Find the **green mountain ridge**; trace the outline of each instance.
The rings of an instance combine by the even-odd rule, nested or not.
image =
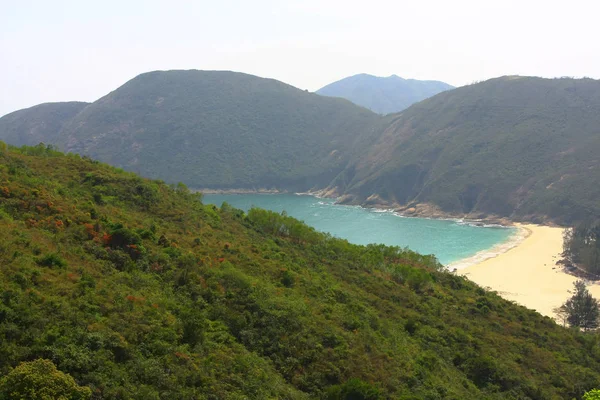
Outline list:
[[[184,183],[193,188],[302,191],[319,190],[340,196],[345,203],[393,207],[420,215],[446,215],[475,218],[499,217],[517,220],[566,224],[600,217],[598,160],[600,125],[600,82],[589,79],[546,79],[531,77],[504,77],[446,91],[413,105],[400,113],[380,116],[345,100],[306,92],[277,81],[234,72],[212,71],[158,71],[140,75],[91,105],[76,105],[70,113],[52,114],[47,123],[37,107],[13,113],[0,119],[0,138],[15,144],[51,143],[66,151],[77,152],[149,177]]]
[[[87,155],[147,176],[204,188],[249,188],[276,187],[294,190],[305,190],[326,184],[345,167],[348,161],[356,157],[359,150],[372,141],[377,116],[344,100],[325,98],[276,81],[228,71],[169,71],[142,74],[91,105],[65,124],[57,143],[63,149]]]
[[[49,359],[62,371],[92,390],[92,399],[157,399],[161,398],[234,399],[492,399],[571,399],[600,384],[599,337],[563,328],[550,319],[507,301],[459,276],[444,272],[434,257],[380,245],[360,246],[322,234],[286,215],[254,209],[245,214],[224,204],[221,208],[205,205],[183,185],[172,187],[72,154],[63,154],[45,146],[10,148],[0,145],[0,377],[24,360]]]
[[[387,77],[379,77],[367,74],[357,74],[332,83],[316,91],[317,94],[326,96],[344,98],[358,105],[362,106],[380,114],[387,114],[399,112],[420,101],[444,91],[455,88],[450,85],[440,81],[407,79],[394,75]]]
[[[0,118],[0,131],[3,140],[16,146],[27,145],[36,145],[42,142],[57,144],[60,133],[65,123],[69,121],[85,108],[90,103],[80,102],[61,102],[57,103],[46,103],[35,106],[8,114]]]
[[[422,204],[434,204],[445,212],[482,218],[489,214],[538,222],[549,220],[564,223],[599,217],[600,174],[597,155],[600,149],[600,81],[589,79],[549,79],[511,76],[499,78],[445,92],[417,104],[401,113],[387,117],[388,124],[376,143],[331,184],[347,195],[348,201],[361,204],[374,194],[379,202],[397,206],[412,207]]]

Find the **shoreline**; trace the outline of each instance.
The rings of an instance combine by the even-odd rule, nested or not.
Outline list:
[[[383,212],[391,212],[401,217],[410,218],[417,218],[441,220],[460,221],[477,226],[483,226],[488,225],[506,227],[514,227],[518,222],[513,221],[506,217],[501,217],[496,215],[480,214],[460,214],[441,211],[437,206],[426,203],[420,203],[413,206],[402,206],[398,204],[392,204],[381,201],[378,196],[372,196],[363,203],[358,203],[346,196],[340,196],[336,189],[310,189],[304,192],[298,192],[279,189],[272,189],[262,188],[256,189],[234,188],[223,189],[205,188],[194,188],[190,191],[206,194],[237,194],[241,195],[248,194],[287,194],[304,195],[335,200],[334,204],[346,206],[358,206],[365,209],[371,209]]]
[[[497,292],[501,297],[537,311],[542,314],[556,319],[553,309],[560,306],[570,297],[574,282],[580,278],[566,272],[562,265],[557,263],[562,259],[563,245],[563,233],[565,228],[528,224],[514,224],[520,228],[525,230],[529,233],[514,246],[497,255],[461,269],[456,272],[483,287]],[[591,294],[596,298],[600,298],[600,285],[588,282],[587,287]]]
[[[279,194],[288,193],[287,191],[283,191],[276,189],[265,189],[267,188],[251,189],[236,188],[226,189],[220,189],[198,188],[189,189],[193,192],[199,192],[203,194]]]
[[[402,218],[412,218],[451,221],[479,227],[517,228],[516,232],[504,241],[468,257],[454,261],[444,267],[450,272],[463,269],[491,258],[495,258],[517,246],[529,235],[531,231],[523,227],[523,224],[511,221],[505,218],[494,217],[488,218],[469,218],[465,216],[460,216],[448,213],[444,214],[437,212],[431,215],[413,214],[407,214],[397,208],[389,207],[385,207],[381,204],[377,205],[368,205],[347,203],[338,201],[340,198],[331,193],[324,190],[297,192],[282,191],[277,189],[232,189],[194,189],[194,191],[200,191],[207,194],[230,194],[234,195],[255,194],[293,194],[299,196],[310,196],[319,199],[333,199],[336,206],[358,207],[376,212],[381,212],[390,213]]]
[[[276,189],[244,189],[240,188],[222,189],[199,189],[195,188],[190,190],[194,192],[199,192],[203,194],[228,194],[235,195],[258,194],[292,194],[300,196],[309,196],[321,199],[333,199],[335,205],[357,207],[378,212],[388,212],[404,218],[415,218],[461,222],[475,226],[488,227],[499,227],[510,228],[515,227],[516,222],[504,217],[492,216],[469,216],[468,214],[462,215],[442,212],[438,210],[430,213],[423,212],[415,213],[407,213],[405,208],[397,206],[390,206],[382,204],[358,204],[343,201],[343,197],[338,196],[327,190],[309,190],[305,192],[298,192]],[[426,205],[429,210],[435,206]]]
[[[465,258],[454,261],[446,266],[449,271],[458,273],[467,268],[474,266],[491,259],[497,258],[521,245],[523,241],[529,237],[532,233],[527,224],[513,223],[511,226],[503,225],[501,227],[510,228],[514,228],[517,230],[504,241],[495,245],[491,248],[480,251],[473,255]]]
[[[339,195],[336,188],[329,189],[311,190],[306,192],[295,194],[310,195],[319,198],[326,198],[335,199],[335,204],[342,205],[359,206],[366,209],[374,209],[388,212],[392,212],[399,216],[409,218],[420,218],[442,220],[460,221],[472,224],[478,226],[492,225],[506,227],[514,227],[517,222],[513,221],[507,217],[482,213],[471,214],[447,212],[442,210],[434,204],[426,203],[422,203],[403,205],[382,200],[378,195],[372,195],[362,202],[357,202],[355,197],[348,195]]]
[[[423,218],[458,221],[478,226],[493,225],[518,229],[505,241],[471,256],[446,265],[447,270],[463,276],[484,288],[495,291],[503,298],[537,311],[542,314],[556,319],[553,309],[560,306],[569,298],[574,282],[580,278],[568,273],[559,262],[562,258],[564,228],[549,224],[545,225],[517,222],[494,216],[479,216],[475,218],[438,212],[424,213],[406,212],[406,208],[391,207],[381,204],[352,204],[352,202],[338,201],[340,197],[321,190],[292,194],[334,199],[338,205],[357,206],[382,212],[389,212],[405,218]],[[291,192],[271,189],[251,190],[242,189],[212,190],[200,190],[208,194],[282,194]],[[587,281],[587,288],[595,298],[600,299],[600,282]]]

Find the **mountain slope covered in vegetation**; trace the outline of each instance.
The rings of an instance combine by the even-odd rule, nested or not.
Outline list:
[[[36,145],[42,142],[53,144],[58,143],[58,136],[66,122],[67,122],[76,115],[85,107],[90,103],[81,102],[61,102],[57,103],[46,103],[11,113],[0,118],[0,135],[3,140],[13,145]]]
[[[442,93],[415,105],[399,114],[388,117],[388,125],[375,144],[337,178],[333,185],[349,195],[347,201],[363,204],[370,196],[372,201],[410,208],[433,204],[444,212],[477,217],[491,214],[540,222],[549,219],[564,223],[600,216],[600,167],[598,155],[600,151],[600,81],[589,79],[547,79],[527,77],[503,77]]]
[[[94,399],[222,398],[285,399],[323,398],[343,399],[356,392],[370,399],[571,399],[600,384],[600,354],[597,337],[562,328],[551,319],[504,300],[461,277],[443,271],[434,257],[380,245],[360,246],[324,235],[289,217],[255,208],[246,214],[224,204],[220,209],[203,203],[182,184],[173,188],[73,154],[65,155],[45,146],[9,148],[0,142],[0,377],[21,362],[47,358],[81,385],[90,387]]]
[[[65,150],[77,152],[144,175],[172,182],[181,181],[193,187],[216,188],[247,188],[274,187],[302,190],[327,183],[363,148],[372,141],[377,115],[341,99],[327,98],[303,91],[277,81],[234,72],[196,70],[157,72],[142,74],[83,110],[64,128],[57,144]]]
[[[427,81],[411,79],[404,79],[395,75],[387,77],[379,77],[367,74],[359,74],[339,80],[319,89],[316,93],[325,96],[344,98],[356,104],[367,108],[379,114],[387,114],[401,111],[418,102],[444,91],[452,89],[451,85],[438,81]]]
[[[498,216],[537,222],[550,221],[566,224],[600,216],[600,176],[597,155],[600,151],[600,81],[588,79],[548,79],[525,77],[503,77],[441,93],[397,114],[380,116],[347,101],[308,93],[276,81],[233,72],[189,71],[144,73],[91,105],[83,103],[46,104],[0,118],[0,138],[12,144],[50,143],[66,150],[88,155],[122,168],[172,183],[181,181],[195,188],[244,189],[272,188],[294,191],[328,188],[349,203],[399,207],[417,215]]]

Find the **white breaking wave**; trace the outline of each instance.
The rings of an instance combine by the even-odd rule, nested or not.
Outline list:
[[[507,228],[507,227],[500,224],[488,223],[484,223],[483,221],[479,220],[470,220],[466,221],[462,219],[455,220],[455,224],[462,226],[478,227],[489,228]]]
[[[394,210],[392,209],[382,209],[374,208],[369,210],[372,212],[377,213],[386,213],[395,214]]]
[[[508,251],[517,246],[527,237],[527,230],[523,228],[517,228],[514,234],[512,235],[505,241],[496,245],[489,249],[483,250],[470,257],[455,261],[447,265],[446,268],[451,271],[455,269],[460,270],[482,262],[488,259],[493,258]]]

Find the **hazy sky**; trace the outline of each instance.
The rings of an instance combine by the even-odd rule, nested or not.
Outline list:
[[[320,0],[278,1],[264,0],[158,1],[146,0],[60,1],[0,0],[0,115],[43,102],[73,100],[94,101],[140,73],[160,69],[214,69],[239,71],[277,79],[303,89],[316,90],[327,83],[361,72],[382,76],[394,74],[407,78],[443,80],[455,86],[508,74],[546,76],[587,76],[600,79],[600,4],[596,1],[507,1],[447,1]]]

